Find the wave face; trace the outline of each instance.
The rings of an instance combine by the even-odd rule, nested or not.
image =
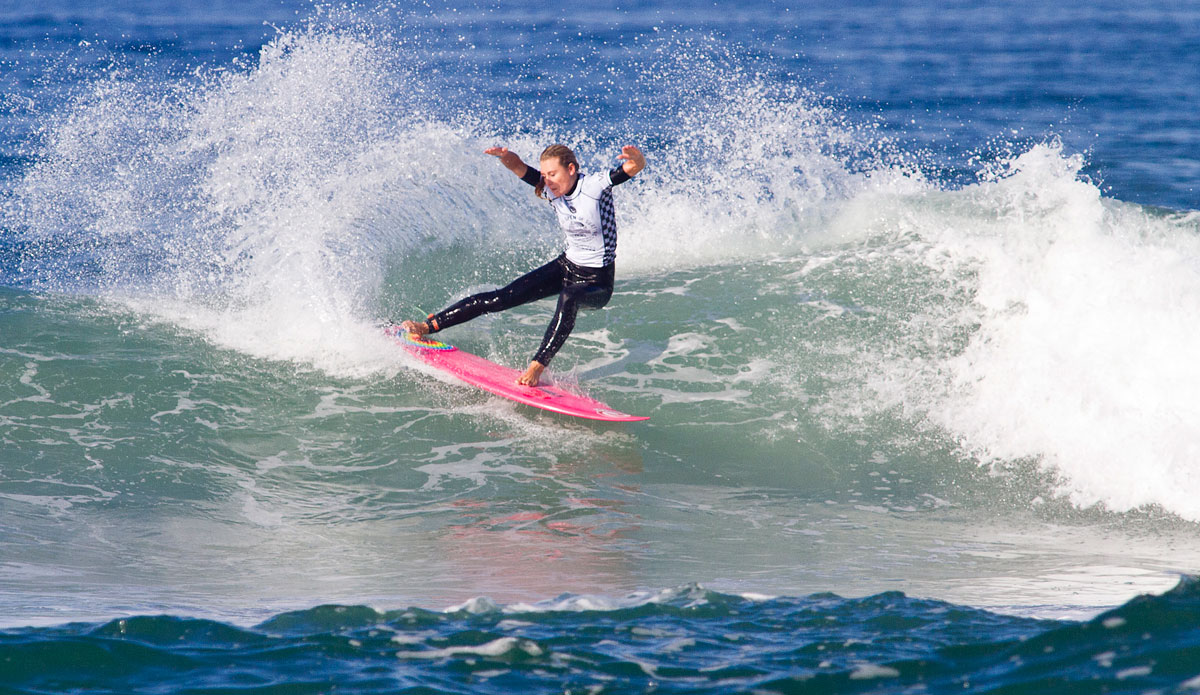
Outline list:
[[[651,61],[632,63],[630,85],[655,84],[646,138],[655,164],[635,185],[619,191],[622,278],[628,297],[611,308],[599,362],[574,351],[575,365],[613,364],[618,353],[659,354],[635,373],[637,403],[673,421],[700,422],[711,417],[693,409],[674,415],[680,401],[721,403],[721,420],[740,420],[765,409],[772,437],[788,431],[781,421],[830,424],[879,415],[900,418],[906,437],[933,428],[983,464],[1035,460],[1059,481],[1050,492],[1117,512],[1155,505],[1189,520],[1200,520],[1200,493],[1189,466],[1197,440],[1190,395],[1200,383],[1190,358],[1199,340],[1190,311],[1200,298],[1195,215],[1162,212],[1105,198],[1080,172],[1084,161],[1053,141],[986,163],[970,185],[949,188],[930,177],[870,125],[856,124],[817,96],[750,73],[711,40],[652,39]],[[16,230],[25,249],[13,280],[28,287],[113,300],[239,353],[361,378],[392,375],[402,360],[377,334],[378,320],[435,309],[475,286],[501,283],[555,252],[549,217],[481,149],[502,140],[531,159],[544,141],[576,141],[591,167],[605,167],[622,140],[595,133],[513,127],[450,108],[461,98],[409,56],[427,40],[414,28],[383,28],[357,17],[323,17],[277,35],[252,62],[167,80],[130,67],[87,81],[50,114],[32,164],[17,177],[5,205],[5,228]],[[457,272],[428,274],[453,255]],[[589,102],[620,99],[603,90]],[[516,112],[537,112],[535,97]]]
[[[201,669],[222,689],[204,644],[246,665],[289,674],[309,657],[365,692],[443,678],[449,690],[493,679],[503,688],[546,688],[547,673],[640,687],[646,677],[705,688],[840,691],[886,681],[946,690],[963,677],[1052,690],[1042,665],[1075,684],[1095,675],[1114,690],[1164,687],[1191,646],[1186,630],[1112,656],[1082,655],[1140,619],[1133,594],[1166,591],[1200,564],[1198,447],[1200,220],[1189,197],[1197,174],[1179,161],[1196,136],[1168,126],[1197,99],[1139,79],[1132,102],[1106,92],[1097,104],[1068,98],[1126,74],[1126,49],[1097,55],[1055,37],[1093,26],[1089,47],[1112,45],[1106,4],[1040,12],[907,7],[866,26],[833,10],[750,3],[736,13],[692,3],[632,10],[359,6],[80,10],[53,6],[0,21],[0,84],[0,518],[0,626],[43,625],[0,633],[0,649],[61,660],[136,651],[132,663]],[[550,209],[482,150],[503,143],[530,161],[550,142],[571,143],[588,171],[610,168],[627,142],[647,151],[650,168],[614,190],[620,231],[616,295],[604,310],[584,313],[552,368],[554,378],[650,422],[619,428],[530,411],[454,383],[409,360],[379,329],[384,321],[424,315],[476,290],[499,286],[561,251]],[[537,346],[553,307],[539,302],[457,327],[439,337],[501,363],[522,365]],[[1148,47],[1170,43],[1160,69],[1176,76],[1195,24],[1155,7],[1120,24]],[[1115,145],[1104,124],[1129,118],[1159,135]],[[28,692],[58,687],[0,658],[0,671]],[[1187,618],[1191,580],[1150,604]],[[771,655],[742,661],[741,629],[756,651],[809,628]],[[150,689],[139,665],[104,688]],[[622,634],[614,648],[573,642],[576,632]],[[1079,622],[1122,603],[1114,623]],[[945,45],[912,30],[940,25]],[[1046,68],[1046,45],[1067,52]]]

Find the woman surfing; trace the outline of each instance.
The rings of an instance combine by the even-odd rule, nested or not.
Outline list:
[[[418,336],[436,332],[470,320],[482,314],[502,311],[532,301],[558,295],[558,304],[538,350],[517,383],[536,387],[545,368],[562,346],[572,330],[580,307],[599,308],[607,304],[613,292],[617,235],[611,188],[629,180],[646,166],[645,158],[637,146],[625,145],[617,159],[623,162],[609,172],[582,174],[575,154],[566,145],[556,144],[545,149],[539,159],[540,170],[529,166],[516,154],[503,147],[490,147],[484,153],[498,157],[503,165],[534,188],[537,196],[548,200],[566,237],[566,249],[559,257],[515,280],[503,288],[470,296],[421,321],[404,321],[400,327]]]

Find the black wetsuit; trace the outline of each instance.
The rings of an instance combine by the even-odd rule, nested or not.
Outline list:
[[[533,359],[544,366],[555,356],[573,329],[577,313],[581,307],[600,308],[607,304],[613,292],[615,268],[616,229],[610,188],[632,178],[619,167],[604,175],[580,176],[570,193],[550,199],[567,239],[567,250],[556,259],[526,274],[500,289],[472,295],[427,318],[432,332],[471,320],[483,314],[501,311],[532,301],[558,295],[558,304],[553,318]],[[530,167],[522,179],[535,187],[541,178],[539,171]],[[602,263],[596,266],[577,263],[573,258]]]

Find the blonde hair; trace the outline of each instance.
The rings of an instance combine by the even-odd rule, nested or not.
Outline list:
[[[557,159],[560,165],[565,168],[571,165],[575,166],[577,173],[579,170],[579,165],[575,154],[570,148],[562,144],[552,144],[545,149],[539,157],[539,161],[550,159]],[[543,177],[535,187],[535,194],[540,198],[544,198],[545,181]]]

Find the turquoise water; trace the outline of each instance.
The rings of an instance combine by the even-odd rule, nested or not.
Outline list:
[[[360,8],[260,3],[202,11],[160,4],[140,8],[2,7],[4,109],[0,121],[0,692],[1188,692],[1196,688],[1193,572],[1200,562],[1196,410],[1200,242],[1191,129],[1200,22],[1194,12],[1154,5],[1032,11],[1019,5],[819,9],[756,2],[744,7]],[[482,149],[501,142],[528,158],[559,139],[574,145],[588,169],[610,166],[622,143],[639,143],[651,166],[615,193],[620,229],[617,294],[604,310],[584,314],[552,368],[554,378],[650,422],[618,426],[572,420],[496,399],[423,368],[381,334],[383,322],[436,310],[467,292],[499,285],[559,252],[551,213]],[[445,339],[503,364],[524,364],[540,339],[553,306],[541,302],[454,328]]]

